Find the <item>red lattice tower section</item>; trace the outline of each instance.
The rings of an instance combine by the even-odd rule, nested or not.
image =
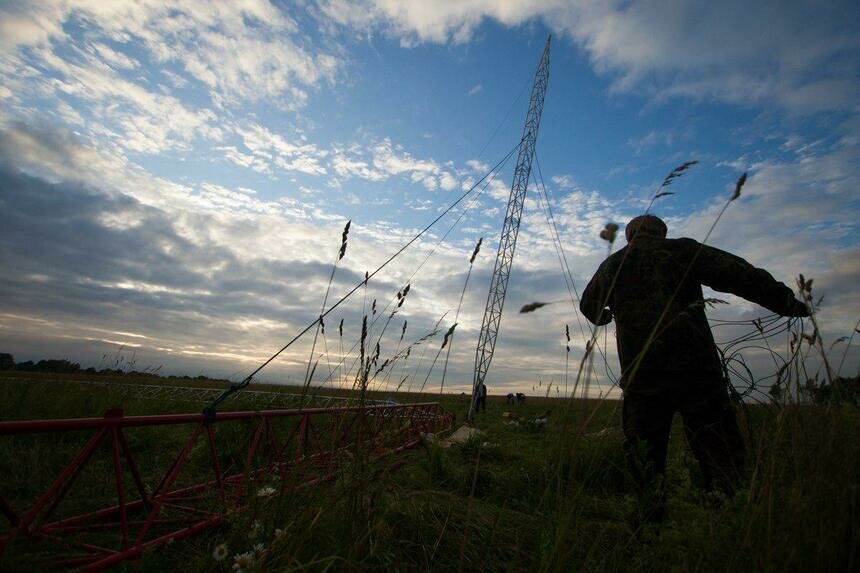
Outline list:
[[[3,482],[13,484],[10,491],[0,491],[0,509],[8,524],[0,534],[0,564],[19,548],[35,560],[51,554],[51,565],[88,571],[99,571],[147,551],[220,524],[228,512],[242,511],[263,484],[310,486],[337,477],[358,449],[374,459],[395,454],[419,444],[424,434],[449,430],[455,417],[436,403],[416,404],[292,409],[219,413],[210,421],[202,414],[127,416],[117,409],[100,418],[0,422],[0,439],[13,457],[8,466],[21,474]],[[60,468],[25,468],[47,456],[63,457],[56,452],[75,452]]]

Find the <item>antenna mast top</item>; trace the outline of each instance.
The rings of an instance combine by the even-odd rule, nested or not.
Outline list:
[[[519,147],[517,162],[503,225],[477,348],[473,385],[473,395],[468,417],[471,419],[474,411],[476,391],[487,375],[497,339],[521,218],[526,193],[530,177],[540,121],[543,109],[549,74],[549,61],[551,38],[551,33],[547,38],[543,52],[535,74],[528,110]]]

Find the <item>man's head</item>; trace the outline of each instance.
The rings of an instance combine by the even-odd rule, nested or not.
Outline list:
[[[647,236],[665,238],[667,233],[667,226],[658,216],[647,214],[633,218],[626,226],[625,231],[625,236],[629,244],[635,236]]]

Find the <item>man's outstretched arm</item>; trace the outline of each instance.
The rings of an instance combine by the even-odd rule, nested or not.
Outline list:
[[[697,277],[701,283],[717,291],[731,293],[762,306],[778,314],[785,316],[808,316],[808,309],[804,303],[796,299],[792,290],[783,283],[778,281],[764,269],[755,267],[742,258],[716,248],[703,245],[695,264]]]
[[[580,309],[587,319],[594,324],[599,326],[607,324],[612,321],[612,312],[604,306],[608,301],[607,297],[611,283],[611,277],[607,276],[608,272],[608,266],[606,260],[599,268],[589,283],[583,291],[580,302]]]

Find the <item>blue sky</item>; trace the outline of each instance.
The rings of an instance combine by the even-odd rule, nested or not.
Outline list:
[[[682,2],[362,2],[120,3],[46,1],[0,4],[0,200],[8,222],[0,233],[5,272],[0,284],[0,343],[20,360],[63,355],[97,367],[106,352],[135,352],[140,365],[164,364],[164,371],[224,375],[246,372],[318,314],[345,220],[354,222],[348,254],[336,275],[333,294],[339,294],[387,257],[515,145],[521,134],[531,80],[547,35],[553,33],[550,79],[537,154],[578,287],[583,287],[607,250],[597,233],[609,220],[622,224],[641,211],[666,173],[689,158],[700,161],[655,208],[670,224],[670,235],[702,239],[740,172],[751,173],[743,198],[731,206],[709,243],[738,253],[792,286],[798,272],[814,277],[826,299],[821,318],[830,341],[849,333],[860,312],[860,245],[857,238],[860,126],[860,38],[856,3]],[[452,356],[453,389],[466,388],[513,166],[512,160],[413,279],[414,294],[393,322],[408,320],[415,338],[452,320],[474,242],[482,235],[487,242],[470,282]],[[563,329],[578,320],[569,302],[541,315],[516,315],[517,307],[534,300],[563,300],[566,294],[546,222],[532,190],[527,205],[490,389],[522,389],[563,376]],[[445,219],[391,267],[338,314],[351,341],[373,298],[388,302],[453,221]],[[308,360],[310,344],[298,345],[264,373],[271,381],[297,377]],[[714,316],[749,319],[765,311],[737,299]],[[413,361],[409,383],[419,388],[429,365]],[[393,353],[398,338],[386,333],[382,352]],[[857,370],[858,352],[851,352],[845,370]],[[434,370],[426,388],[439,384]]]

